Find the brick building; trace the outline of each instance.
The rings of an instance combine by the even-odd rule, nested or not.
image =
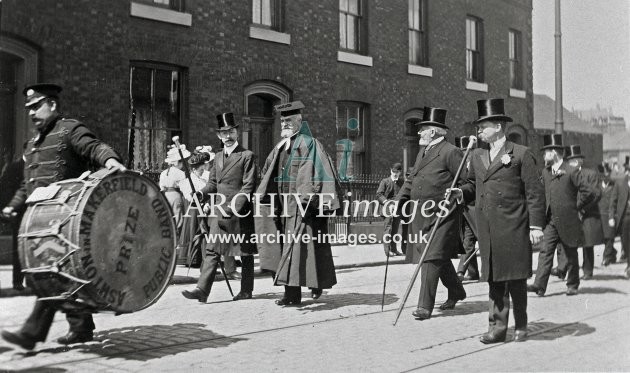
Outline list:
[[[313,132],[335,156],[339,166],[345,161],[350,176],[387,172],[393,161],[412,165],[418,150],[416,126],[425,105],[448,108],[448,121],[455,137],[474,133],[474,128],[466,123],[476,118],[476,100],[492,97],[505,97],[507,112],[515,119],[507,131],[510,139],[526,145],[537,139],[533,129],[531,0],[319,0],[261,0],[239,1],[213,0],[151,0],[113,1],[63,0],[1,0],[0,7],[0,147],[4,156],[2,166],[12,159],[20,158],[22,142],[31,136],[21,94],[24,84],[45,81],[63,84],[62,111],[83,121],[127,158],[133,148],[134,168],[160,170],[172,135],[180,135],[189,148],[206,143],[218,148],[220,143],[214,133],[216,113],[232,111],[242,123],[244,134],[240,142],[264,159],[279,136],[279,122],[272,105],[299,99],[307,106],[305,118]]]

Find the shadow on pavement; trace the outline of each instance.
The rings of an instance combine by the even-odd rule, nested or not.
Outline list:
[[[626,280],[627,278],[623,275],[619,275],[599,274],[595,274],[591,279],[585,281],[597,281],[616,280]]]
[[[310,300],[310,293],[308,293],[308,298],[304,299],[304,293],[301,307],[297,307],[298,310],[306,312],[311,312],[331,310],[349,306],[364,305],[372,306],[381,305],[382,295],[381,293],[371,293],[373,294],[361,293],[333,294],[328,295],[324,290],[324,294],[317,300]],[[390,305],[397,302],[399,298],[394,294],[386,294],[384,302],[385,306]]]
[[[245,340],[245,338],[228,337],[213,332],[204,328],[206,324],[190,323],[169,325],[150,325],[113,329],[97,332],[94,337],[94,341],[84,344],[40,350],[36,353],[57,353],[72,350],[105,356],[114,356],[130,360],[147,361],[190,351],[211,348],[221,348]]]
[[[531,340],[555,340],[563,337],[572,336],[581,336],[593,333],[596,329],[587,324],[581,322],[570,324],[561,324],[550,322],[533,322],[528,324],[529,338]]]
[[[349,273],[361,270],[363,268],[346,268],[348,269],[344,269],[336,270],[337,275],[338,274],[343,273]]]
[[[603,294],[608,293],[627,294],[627,293],[614,288],[606,287],[591,287],[581,286],[578,291],[578,297],[580,293],[581,294]]]
[[[446,317],[453,316],[468,315],[486,312],[488,311],[488,301],[466,301],[462,302],[458,302],[453,310],[439,310],[439,304],[436,304],[431,318]]]

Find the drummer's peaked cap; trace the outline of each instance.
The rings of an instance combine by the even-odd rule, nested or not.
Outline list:
[[[50,83],[39,83],[24,87],[23,93],[26,97],[25,107],[29,107],[37,103],[46,98],[50,97],[54,98],[58,98],[61,91],[62,91],[62,87],[56,84]]]
[[[306,107],[305,106],[301,101],[293,101],[293,102],[282,104],[275,106],[275,111],[280,113],[281,116],[289,116],[297,114],[301,114],[301,110]]]
[[[217,115],[218,130],[220,131],[223,130],[227,130],[238,127],[238,125],[235,121],[234,116],[234,114],[230,112],[226,112],[228,113],[224,113]]]

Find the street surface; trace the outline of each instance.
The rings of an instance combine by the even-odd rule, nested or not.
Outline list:
[[[179,293],[193,284],[172,285],[155,305],[138,313],[125,315],[96,314],[95,341],[66,347],[56,343],[55,339],[67,333],[67,325],[63,314],[58,314],[46,342],[27,352],[0,340],[0,371],[34,370],[42,372],[228,371],[233,372],[302,372],[329,371],[333,372],[476,371],[630,371],[630,325],[630,281],[623,277],[624,264],[615,264],[605,268],[596,267],[594,279],[582,282],[579,295],[567,298],[564,283],[552,276],[546,296],[542,298],[530,293],[528,301],[530,339],[523,343],[482,344],[477,340],[487,329],[487,283],[465,283],[468,298],[450,311],[441,311],[436,307],[447,298],[445,290],[440,284],[435,311],[431,320],[417,321],[410,315],[417,302],[419,286],[415,286],[397,325],[392,325],[399,304],[415,266],[399,263],[389,267],[384,313],[381,306],[384,266],[338,269],[338,284],[314,302],[304,288],[302,306],[280,308],[273,303],[281,294],[282,288],[273,286],[269,277],[256,278],[254,299],[233,303],[224,282],[216,282],[206,305],[186,299]],[[17,330],[30,311],[35,298],[30,296],[0,298],[0,329]],[[596,247],[596,263],[600,264],[602,248]],[[508,341],[512,339],[513,327],[511,323]]]

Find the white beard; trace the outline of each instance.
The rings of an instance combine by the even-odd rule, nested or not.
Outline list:
[[[288,138],[292,136],[295,132],[293,128],[288,128],[286,129],[282,129],[281,132],[281,137],[284,138]]]

